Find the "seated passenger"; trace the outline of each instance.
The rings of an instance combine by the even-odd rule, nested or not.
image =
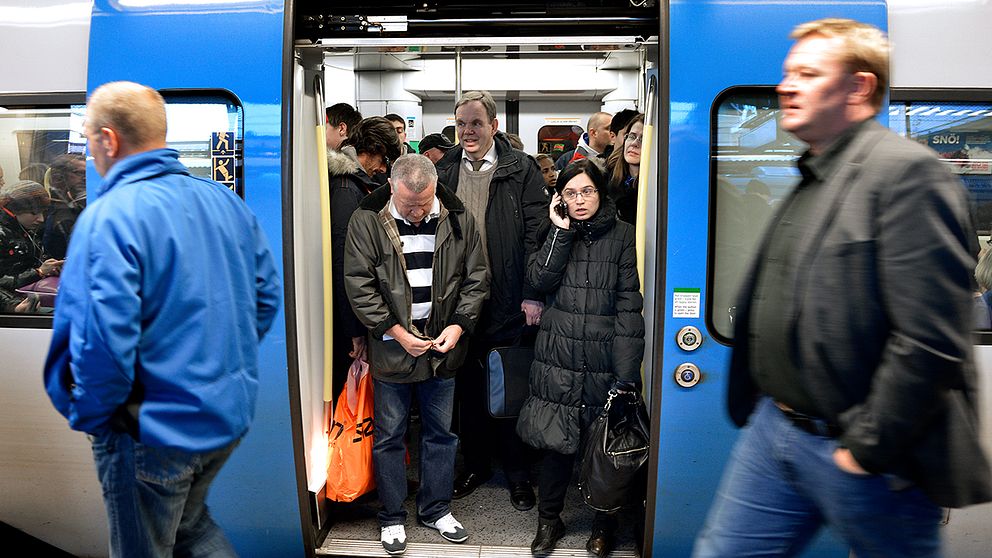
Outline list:
[[[614,151],[607,161],[607,168],[610,175],[609,191],[616,204],[618,218],[625,222],[636,225],[636,213],[638,193],[638,180],[640,164],[644,114],[637,114],[622,131],[623,141],[622,147]]]
[[[63,261],[44,257],[38,232],[44,221],[44,213],[50,202],[50,197],[45,187],[36,182],[23,180],[0,188],[0,303],[2,312],[10,312],[22,307],[25,298],[15,291],[20,288],[52,275],[58,275]]]
[[[46,214],[43,235],[43,248],[48,255],[55,258],[64,258],[73,226],[78,216],[85,206],[86,198],[86,185],[85,178],[86,172],[85,157],[81,154],[64,154],[55,159],[49,172],[51,203]]]
[[[345,266],[344,259],[345,240],[350,219],[364,197],[378,186],[372,176],[386,173],[390,161],[398,159],[400,148],[398,138],[392,124],[383,117],[372,117],[359,121],[340,150],[328,152],[328,165],[331,211],[332,267],[334,306],[334,325],[332,387],[335,396],[340,392],[352,360],[365,353],[365,337],[368,331],[355,315],[344,289]]]
[[[975,294],[974,301],[974,328],[978,330],[988,330],[992,329],[992,249],[987,248],[981,252],[974,274],[974,276],[979,286],[980,292]]]
[[[641,313],[643,302],[639,289],[633,226],[618,220],[613,202],[606,193],[607,180],[596,162],[586,159],[570,164],[562,173],[548,213],[554,226],[541,248],[530,257],[526,276],[535,289],[547,295],[548,304],[541,317],[530,376],[530,393],[519,414],[517,432],[525,443],[544,451],[539,478],[538,530],[531,546],[532,553],[541,557],[551,552],[565,532],[561,514],[580,442],[605,405],[609,390],[619,381],[639,387],[645,328]],[[586,550],[600,557],[610,553],[617,524],[614,516],[597,512]],[[557,211],[563,199],[567,208],[564,214]]]

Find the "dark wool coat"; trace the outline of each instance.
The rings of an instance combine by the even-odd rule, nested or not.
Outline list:
[[[601,411],[609,390],[617,379],[639,383],[645,333],[636,260],[634,227],[617,220],[615,206],[605,197],[599,210],[589,221],[573,222],[569,230],[554,228],[539,251],[529,258],[528,279],[534,287],[549,295],[535,346],[535,357],[530,374],[530,392],[518,419],[517,432],[525,442],[534,447],[569,454],[577,453],[582,433]]]

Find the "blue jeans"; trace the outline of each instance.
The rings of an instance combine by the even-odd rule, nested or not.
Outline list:
[[[432,378],[421,382],[411,383],[394,383],[374,380],[374,412],[373,457],[378,493],[382,508],[378,516],[381,527],[404,524],[407,516],[403,503],[407,495],[406,470],[405,460],[406,454],[405,435],[407,430],[412,395],[417,394],[422,426],[420,441],[420,486],[417,496],[417,512],[420,520],[431,522],[435,521],[448,513],[452,495],[455,457],[458,439],[451,431],[452,410],[455,382],[453,378],[447,379]]]
[[[110,556],[115,557],[137,558],[150,557],[234,557],[236,553],[222,531],[210,517],[205,502],[209,486],[238,443],[233,443],[221,449],[201,454],[188,453],[177,449],[152,447],[136,441],[128,434],[112,432],[99,436],[89,436],[108,515],[110,531]]]
[[[901,479],[888,475],[858,475],[843,471],[835,465],[832,455],[838,444],[837,440],[808,433],[792,424],[768,397],[760,403],[736,444],[704,527],[695,544],[693,558],[780,556],[796,556],[803,550],[821,526],[826,524],[853,549],[858,558],[887,557],[937,557],[941,556],[939,530],[942,511],[916,487]]]

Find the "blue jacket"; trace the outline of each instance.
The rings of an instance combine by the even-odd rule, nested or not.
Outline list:
[[[45,388],[58,411],[68,418],[71,428],[98,435],[111,429],[111,419],[129,401],[136,402],[141,443],[202,453],[223,447],[245,435],[253,416],[258,386],[257,346],[277,313],[281,289],[270,248],[250,209],[231,191],[213,181],[192,177],[173,149],[159,149],[130,156],[114,164],[98,188],[97,197],[81,215],[74,228],[63,271],[55,312],[53,338],[45,368]]]

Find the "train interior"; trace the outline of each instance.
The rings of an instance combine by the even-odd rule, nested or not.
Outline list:
[[[519,135],[528,154],[546,153],[555,158],[574,147],[592,114],[601,111],[613,113],[629,107],[643,112],[647,103],[658,101],[647,97],[646,76],[658,67],[658,37],[648,31],[657,23],[648,19],[626,35],[598,34],[578,36],[560,20],[549,29],[559,35],[509,33],[495,20],[491,21],[495,36],[457,37],[458,30],[447,26],[440,37],[434,29],[418,34],[416,24],[398,38],[327,35],[296,40],[294,74],[293,199],[299,347],[299,375],[308,488],[318,542],[324,538],[318,554],[361,555],[378,553],[375,493],[351,503],[329,502],[322,491],[327,475],[328,417],[339,394],[327,392],[323,351],[328,325],[321,306],[312,302],[324,298],[319,191],[323,132],[314,128],[323,121],[323,108],[341,102],[352,104],[366,117],[394,113],[406,119],[407,142],[415,149],[425,134],[442,133],[454,140],[454,105],[460,91],[489,90],[497,102],[498,130]],[[480,555],[526,556],[537,525],[537,509],[521,512],[511,507],[505,481],[497,465],[495,478],[463,499],[452,501],[452,512],[474,532],[466,546],[481,540]],[[582,555],[593,517],[574,487],[570,490],[564,518],[570,529],[558,548]],[[408,522],[409,555],[449,555],[469,549],[453,549],[428,529]],[[614,556],[634,556],[642,540],[643,520],[635,514],[622,523]],[[413,487],[417,477],[416,416],[411,423],[409,479]],[[409,517],[416,518],[413,492],[407,500]]]

